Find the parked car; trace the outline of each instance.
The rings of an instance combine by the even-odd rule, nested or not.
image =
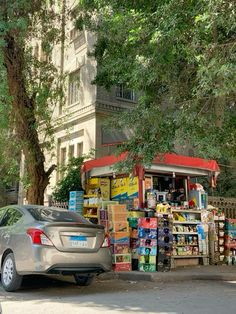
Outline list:
[[[42,274],[52,274],[73,275],[78,285],[89,285],[92,281],[95,275],[111,270],[111,254],[109,246],[109,238],[105,234],[103,226],[93,224],[77,213],[65,209],[34,205],[12,205],[0,209],[0,243],[1,281],[3,286],[6,291],[14,291],[21,287],[23,275]]]

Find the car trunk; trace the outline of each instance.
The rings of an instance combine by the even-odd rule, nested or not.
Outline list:
[[[90,224],[83,224],[67,222],[61,223],[52,223],[46,224],[43,228],[44,232],[54,245],[59,251],[70,252],[89,252],[89,253],[98,251],[103,243],[104,239],[104,229],[102,226]]]

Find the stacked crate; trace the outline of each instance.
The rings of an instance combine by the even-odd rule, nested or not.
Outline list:
[[[149,272],[154,272],[156,271],[156,267],[157,245],[157,218],[151,218],[147,217],[145,218],[139,218],[138,223],[139,249],[138,247],[139,259],[139,269],[140,271]]]
[[[128,213],[126,207],[126,205],[118,204],[116,205],[108,205],[108,211],[109,229],[111,244],[112,251],[113,269],[115,271],[131,271],[131,255],[129,251],[130,240],[129,233],[128,223],[127,219],[128,217]]]
[[[236,265],[236,219],[226,219],[225,222],[225,259],[227,264],[230,265]]]
[[[69,198],[69,210],[78,212],[78,213],[82,215],[83,213],[84,196],[84,192],[82,191],[70,191]]]
[[[114,201],[102,201],[99,210],[99,224],[104,226],[105,232],[106,233],[108,234],[109,232],[109,228],[108,211],[108,206],[112,204],[118,204],[118,202]]]
[[[132,270],[138,270],[138,249],[139,245],[138,232],[138,218],[136,217],[130,217],[128,218],[130,237],[130,246],[132,261]]]
[[[172,235],[173,221],[172,216],[167,214],[165,215],[163,214],[162,216],[158,218],[158,236],[157,241],[158,245],[157,266],[157,271],[169,271],[171,267],[171,259],[173,243],[173,233]]]

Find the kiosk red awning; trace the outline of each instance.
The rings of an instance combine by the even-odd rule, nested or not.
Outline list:
[[[153,161],[152,165],[154,165],[149,169],[154,169],[157,165],[156,172],[159,168],[163,172],[171,171],[177,169],[177,172],[182,173],[191,174],[191,172],[197,175],[197,172],[191,170],[198,170],[203,172],[199,172],[199,175],[203,175],[208,173],[217,175],[220,171],[220,168],[215,160],[210,160],[194,157],[179,155],[171,153],[161,154],[156,157]],[[124,153],[117,157],[113,155],[109,156],[102,157],[97,159],[91,160],[85,162],[82,168],[82,172],[86,173],[93,169],[106,167],[106,170],[116,163],[125,159],[128,153]],[[161,167],[166,166],[168,167],[166,169]],[[103,174],[106,175],[106,173]]]

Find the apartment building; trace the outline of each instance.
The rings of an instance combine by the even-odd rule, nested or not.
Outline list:
[[[119,142],[121,134],[108,134],[104,129],[103,125],[105,120],[112,114],[118,114],[123,110],[135,106],[136,100],[136,96],[133,91],[124,89],[123,85],[115,86],[108,92],[104,88],[91,84],[97,73],[98,64],[95,59],[87,54],[92,50],[96,40],[95,35],[88,32],[75,29],[73,21],[69,21],[66,25],[66,40],[64,54],[62,55],[61,47],[55,47],[52,56],[52,61],[59,67],[63,65],[63,72],[66,73],[67,81],[66,79],[65,102],[62,104],[58,104],[53,113],[55,144],[54,158],[50,153],[46,159],[48,165],[55,163],[59,166],[65,165],[68,161],[70,157],[77,157],[88,153],[93,149],[95,158],[109,154],[114,151],[114,147],[106,144],[113,142]],[[52,192],[54,187],[61,176],[59,171],[55,171],[52,176],[46,192],[46,203]]]

